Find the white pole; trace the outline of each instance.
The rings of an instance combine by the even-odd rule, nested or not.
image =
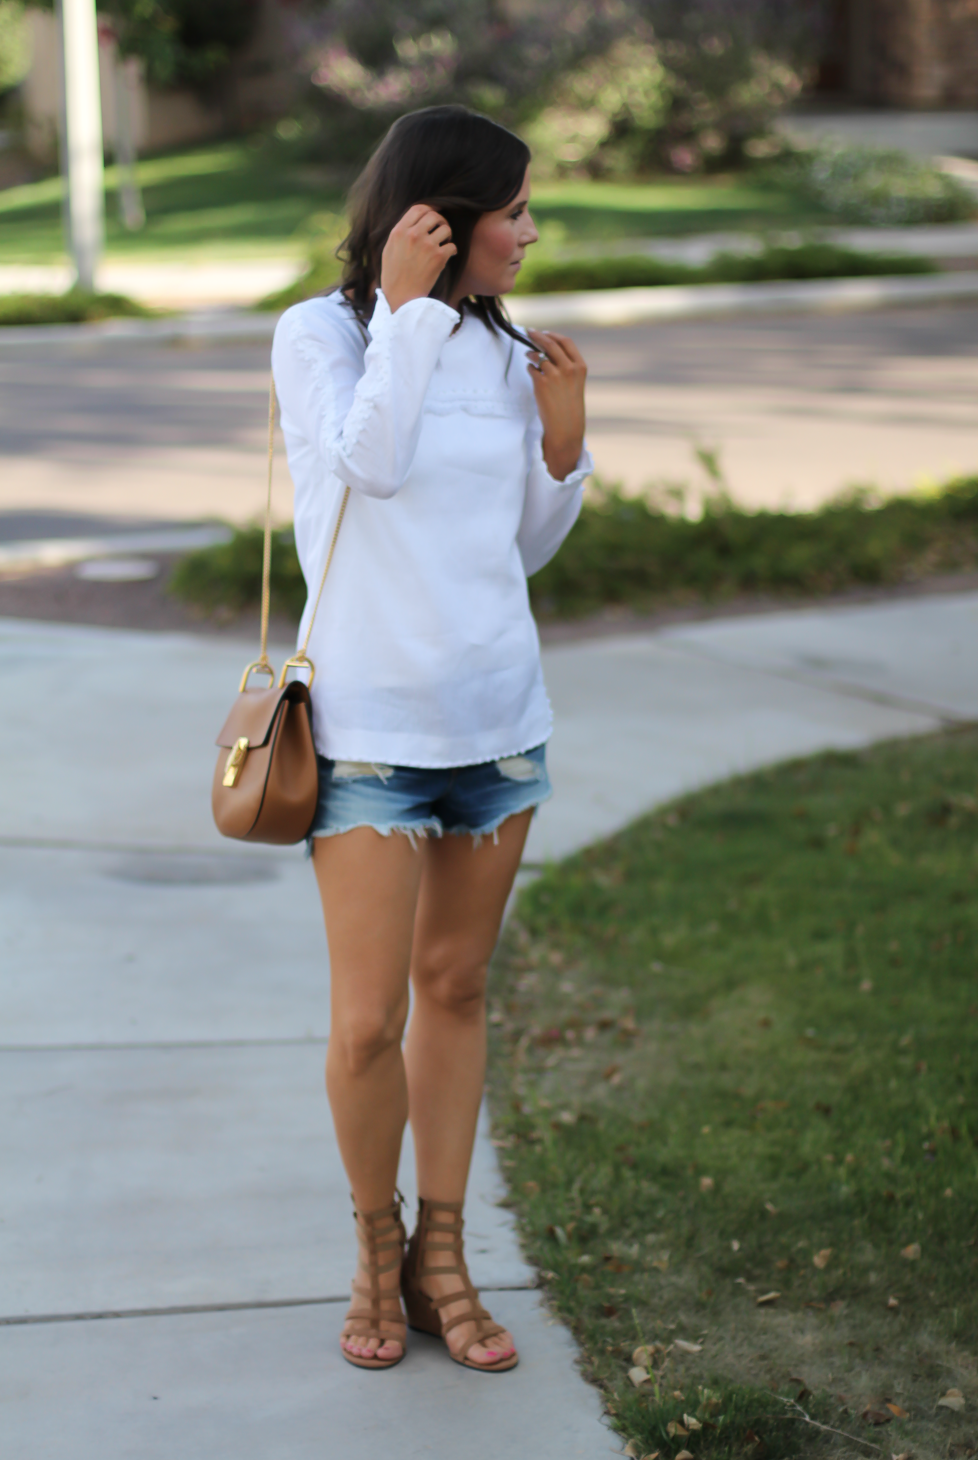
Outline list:
[[[95,289],[97,268],[104,241],[104,201],[103,156],[97,22],[95,0],[62,0],[67,148],[66,170],[70,226],[70,242],[79,286],[87,290]]]

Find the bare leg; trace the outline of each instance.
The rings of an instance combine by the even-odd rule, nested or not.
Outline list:
[[[408,1101],[401,1042],[408,1009],[408,977],[422,856],[404,835],[384,836],[366,827],[314,841],[314,863],[326,922],[331,974],[331,1027],[326,1066],[326,1083],[340,1151],[358,1210],[371,1211],[387,1205],[393,1198]],[[342,1341],[350,1353],[391,1359],[403,1350],[399,1342],[350,1337]],[[381,1288],[399,1292],[399,1273],[395,1270],[382,1275]]]
[[[531,810],[511,817],[499,828],[498,843],[487,837],[476,848],[471,837],[448,836],[425,844],[410,969],[415,1001],[404,1053],[420,1194],[432,1200],[461,1201],[464,1197],[485,1076],[486,1044],[485,988],[487,972],[532,817]],[[513,1350],[512,1336],[505,1332],[491,1340],[489,1350],[477,1344],[468,1355],[475,1362],[490,1361]],[[460,1288],[457,1278],[430,1279],[424,1284],[434,1297]],[[461,1348],[473,1335],[472,1324],[461,1324],[451,1332],[451,1346]],[[432,1253],[430,1263],[451,1265],[451,1254]],[[449,1319],[459,1310],[453,1304],[442,1310]]]

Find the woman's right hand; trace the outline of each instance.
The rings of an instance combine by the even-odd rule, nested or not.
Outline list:
[[[409,209],[390,232],[382,254],[380,285],[392,313],[410,300],[427,297],[449,260],[458,251],[451,239],[451,227],[437,211],[425,204],[416,204]]]

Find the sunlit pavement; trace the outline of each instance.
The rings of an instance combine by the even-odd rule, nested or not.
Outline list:
[[[5,621],[0,624],[0,660],[7,712],[0,723],[0,754],[7,771],[0,794],[0,948],[2,952],[0,1083],[7,1115],[0,1129],[0,1335],[4,1452],[23,1460],[195,1456],[293,1460],[365,1450],[413,1457],[602,1456],[617,1451],[594,1392],[576,1374],[572,1341],[541,1304],[515,1238],[487,1131],[479,1136],[467,1215],[473,1273],[494,1312],[516,1331],[524,1361],[512,1375],[481,1377],[454,1366],[435,1342],[412,1334],[408,1360],[385,1376],[350,1369],[336,1352],[354,1246],[349,1201],[321,1087],[329,972],[313,879],[300,853],[222,843],[209,822],[213,738],[237,684],[245,649],[229,641]],[[541,810],[527,852],[528,866],[563,855],[676,793],[741,770],[825,747],[852,747],[978,717],[978,594],[715,622],[545,650],[545,668],[558,722],[550,753],[556,797]]]
[[[602,477],[637,489],[648,483],[686,485],[694,502],[709,484],[693,453],[698,446],[715,452],[735,498],[748,505],[812,507],[854,483],[898,491],[978,468],[978,357],[974,351],[978,304],[888,310],[860,315],[782,316],[571,330],[589,363],[589,437]],[[258,514],[263,500],[268,343],[100,344],[77,351],[56,342],[17,351],[0,334],[0,437],[4,444],[0,512],[26,508],[186,521],[215,517],[243,523]],[[285,519],[292,511],[285,467],[278,474],[277,512]]]

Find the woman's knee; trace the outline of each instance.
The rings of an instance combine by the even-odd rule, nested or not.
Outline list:
[[[403,1037],[407,1013],[407,1001],[406,997],[395,1005],[377,1004],[364,1004],[338,1014],[334,1013],[330,1035],[330,1051],[334,1058],[338,1058],[346,1074],[356,1076],[368,1073],[372,1066],[400,1044]]]
[[[463,949],[445,949],[440,953],[417,959],[412,970],[412,978],[417,996],[433,1003],[442,1011],[458,1019],[469,1021],[480,1018],[484,1007],[487,975],[487,963]]]

